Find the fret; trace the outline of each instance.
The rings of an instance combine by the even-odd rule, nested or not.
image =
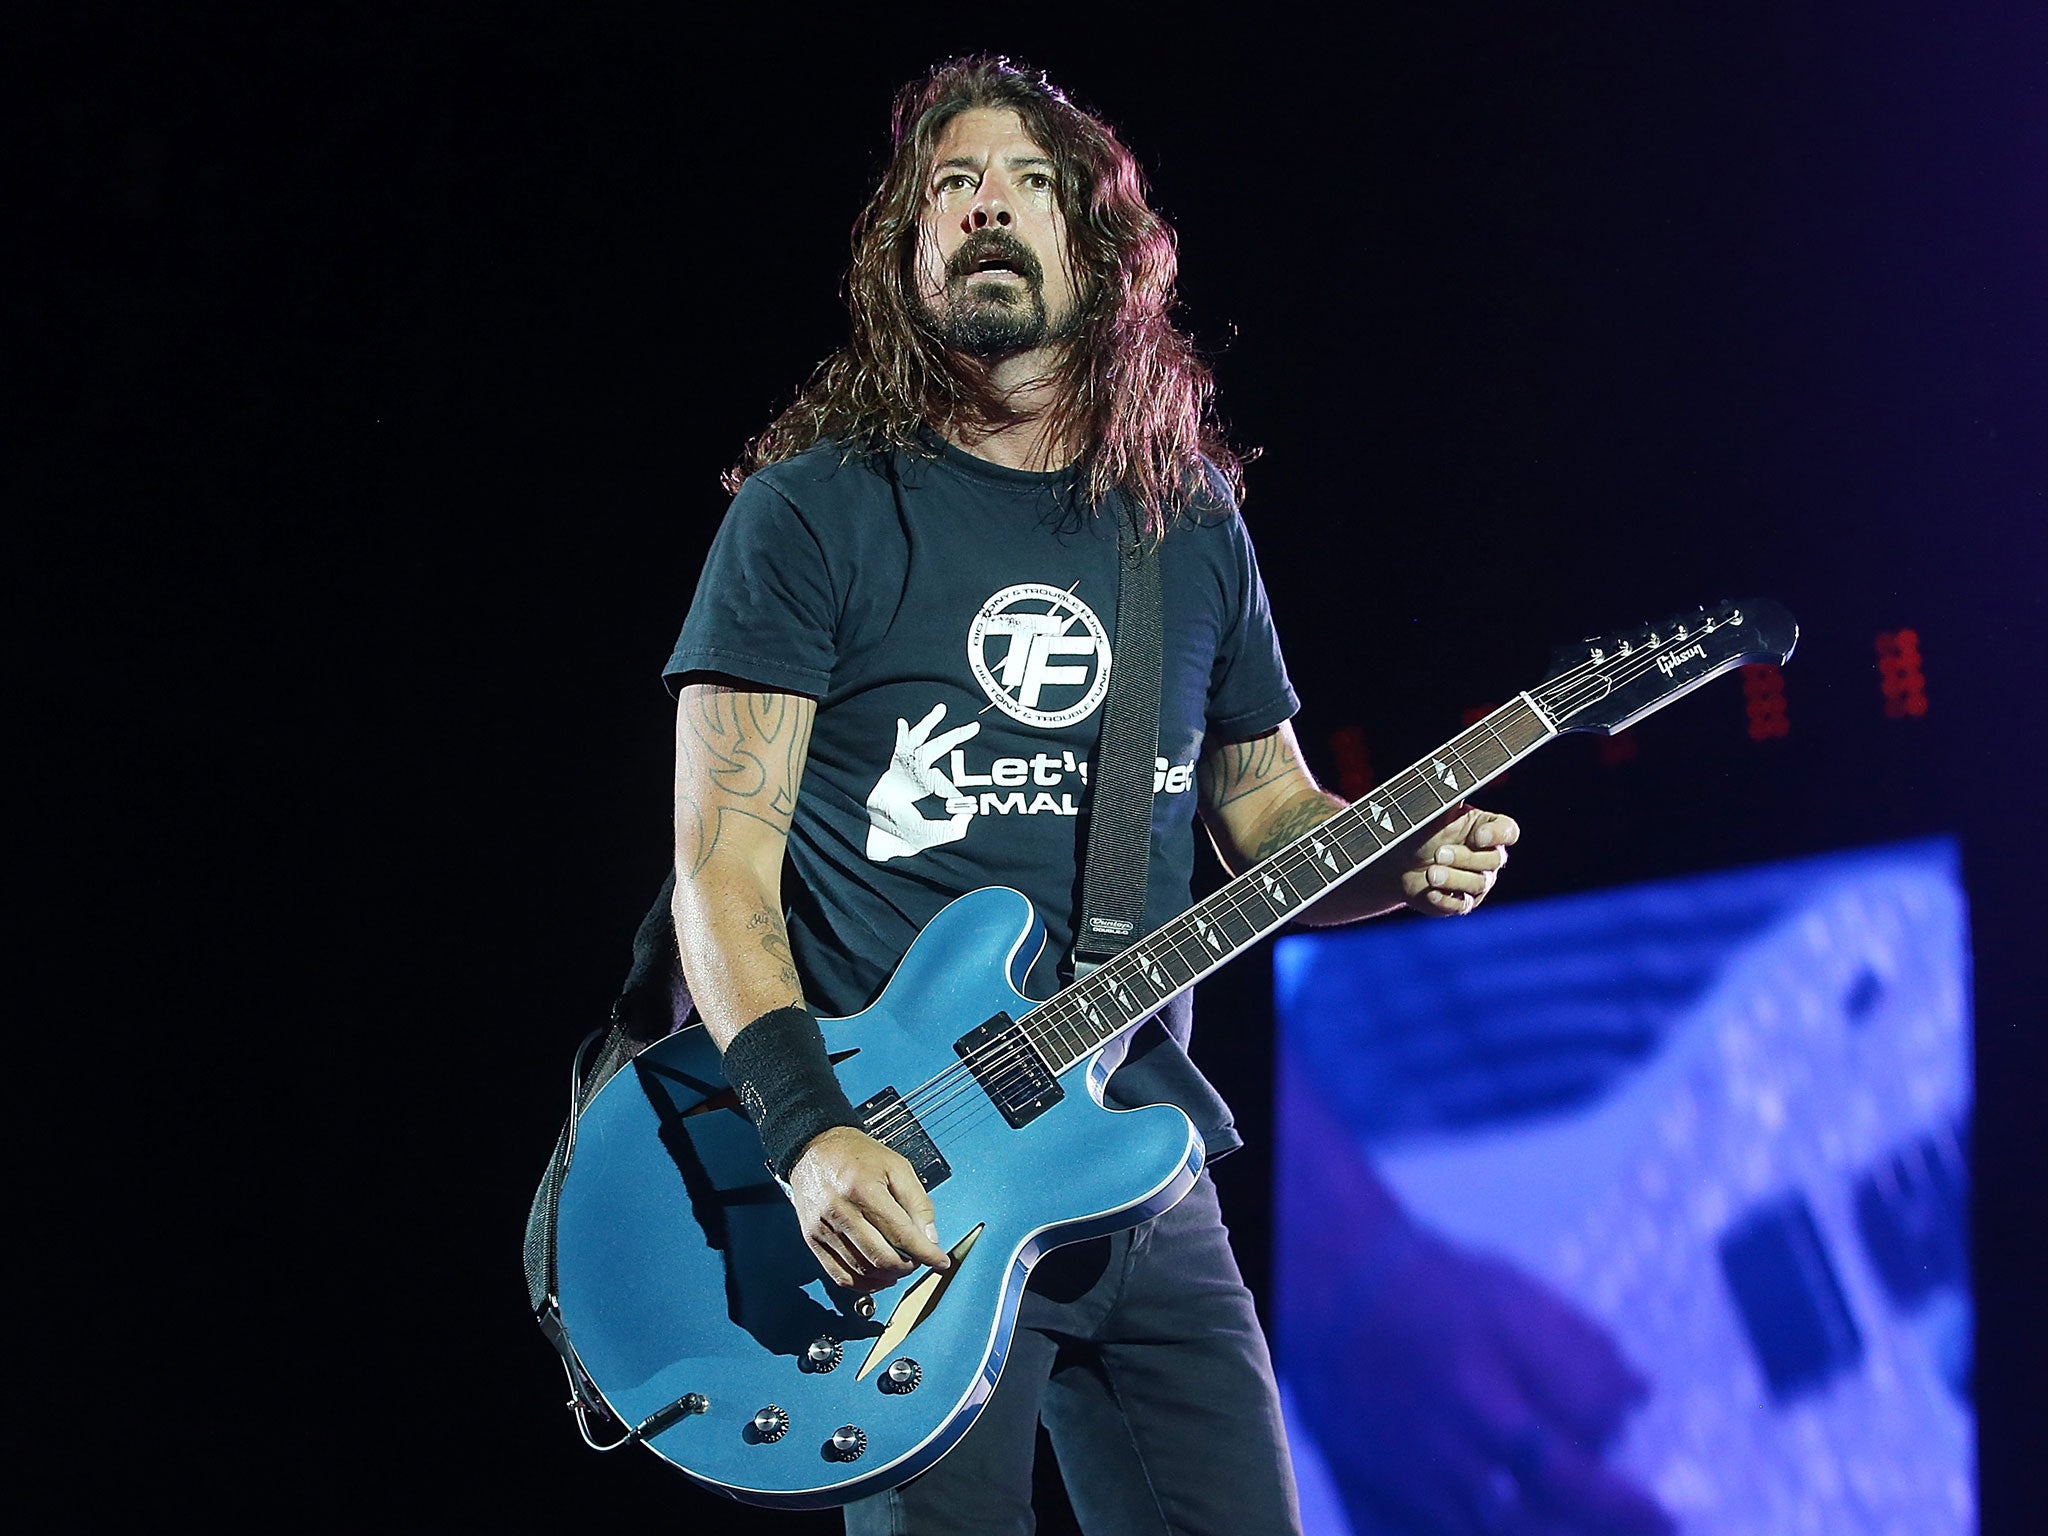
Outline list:
[[[1068,1047],[1067,1033],[1064,1023],[1064,1009],[1051,1005],[1045,1005],[1025,1016],[1029,1020],[1028,1035],[1049,1058],[1057,1054],[1064,1054]]]
[[[1336,835],[1345,855],[1354,869],[1376,858],[1393,839],[1392,833],[1386,833],[1366,819],[1362,807],[1354,806],[1318,831],[1328,831],[1332,828],[1340,828]]]
[[[1048,1021],[1052,1027],[1055,1042],[1060,1053],[1071,1057],[1084,1054],[1089,1047],[1079,1019],[1066,1010],[1061,1010]]]
[[[1362,808],[1372,835],[1383,848],[1395,841],[1413,825],[1392,798],[1388,787],[1383,786],[1381,790],[1363,799]]]
[[[1055,1064],[1065,1056],[1065,1042],[1058,1025],[1062,1010],[1051,1005],[1028,1014],[1017,1022],[1019,1032],[1047,1061],[1049,1065]]]
[[[1128,962],[1128,957],[1137,954],[1137,948],[1128,948],[1124,953],[1124,962],[1119,967],[1113,984],[1116,1009],[1124,1018],[1124,1024],[1143,1016],[1161,1004],[1163,995],[1139,967]]]
[[[1361,811],[1354,805],[1314,831],[1320,845],[1311,854],[1318,862],[1318,868],[1330,884],[1335,884],[1383,851],[1378,830],[1365,821]]]
[[[1162,926],[1153,937],[1171,947],[1175,965],[1180,973],[1182,986],[1190,983],[1222,955],[1211,952],[1188,923],[1185,914]]]
[[[1210,903],[1206,900],[1175,921],[1185,923],[1189,929],[1191,939],[1207,965],[1219,963],[1233,953],[1240,940],[1233,939],[1214,914],[1209,911]]]
[[[1067,1027],[1062,1033],[1072,1032],[1077,1044],[1064,1050],[1059,1060],[1051,1064],[1060,1071],[1089,1054],[1098,1044],[1095,1028],[1088,1020],[1092,1005],[1078,989],[1045,1006],[1065,1003],[1062,1012],[1068,1022]]]
[[[1511,756],[1483,723],[1451,744],[1452,750],[1464,770],[1464,787],[1469,788],[1489,778],[1507,766]]]
[[[1227,897],[1231,914],[1245,928],[1248,939],[1265,931],[1284,916],[1287,909],[1274,903],[1251,878],[1241,877],[1218,893]]]
[[[1304,904],[1305,899],[1293,884],[1283,858],[1276,856],[1255,872],[1256,887],[1260,896],[1271,905],[1276,915]]]
[[[1095,1051],[1328,891],[1554,734],[1539,712],[1519,697],[1482,719],[1434,753],[1342,810],[1129,948],[1058,997],[1029,1012],[1034,1042],[1061,1072]]]
[[[1318,860],[1315,848],[1305,841],[1291,850],[1283,850],[1280,857],[1287,881],[1303,903],[1311,902],[1327,892],[1335,882],[1334,874]]]
[[[1188,980],[1180,966],[1171,963],[1170,944],[1142,944],[1134,948],[1135,964],[1153,995],[1153,1006],[1174,995]]]
[[[1551,733],[1550,728],[1526,700],[1518,698],[1497,712],[1497,732],[1516,757],[1527,752],[1546,739]]]
[[[1446,805],[1455,804],[1471,786],[1469,776],[1462,773],[1458,760],[1455,739],[1436,755],[1430,758],[1423,772],[1424,780]]]
[[[1261,932],[1260,927],[1247,916],[1237,896],[1238,882],[1231,882],[1202,905],[1233,949],[1252,941]]]
[[[1318,879],[1328,885],[1357,866],[1358,859],[1345,845],[1343,829],[1338,825],[1348,819],[1348,812],[1342,812],[1308,833],[1305,854]]]
[[[1106,989],[1101,986],[1098,973],[1090,978],[1080,998],[1081,1016],[1079,1022],[1086,1027],[1078,1030],[1083,1046],[1076,1054],[1076,1059],[1113,1037],[1123,1025],[1115,1017]]]
[[[1451,803],[1426,779],[1418,778],[1400,791],[1396,802],[1409,830],[1431,820]]]
[[[1492,749],[1499,754],[1499,767],[1504,768],[1514,761],[1517,752],[1509,743],[1502,731],[1494,722],[1496,717],[1491,717],[1480,723],[1491,739]]]

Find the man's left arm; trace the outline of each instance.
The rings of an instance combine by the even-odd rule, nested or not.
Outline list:
[[[1455,916],[1472,911],[1491,889],[1520,831],[1513,818],[1460,804],[1305,911],[1298,920],[1308,926],[1332,926],[1376,915],[1404,905],[1424,913]],[[1346,801],[1321,789],[1301,759],[1291,723],[1247,740],[1212,745],[1202,756],[1197,772],[1201,815],[1225,868],[1234,876],[1345,808]]]

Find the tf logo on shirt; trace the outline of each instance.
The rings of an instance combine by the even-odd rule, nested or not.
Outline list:
[[[1039,729],[1059,729],[1087,719],[1099,706],[1107,690],[1112,654],[1106,629],[1094,611],[1073,593],[1041,582],[1006,586],[987,599],[970,626],[966,652],[973,675],[991,701],[1012,718]]]

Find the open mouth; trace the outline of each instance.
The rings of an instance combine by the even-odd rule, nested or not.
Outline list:
[[[954,260],[955,275],[962,279],[984,276],[1008,277],[1029,281],[1035,277],[1035,266],[1028,253],[1003,249],[1001,245],[991,243],[978,250],[964,249]]]

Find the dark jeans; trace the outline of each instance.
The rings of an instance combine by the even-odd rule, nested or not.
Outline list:
[[[1074,1509],[1087,1536],[1290,1536],[1300,1530],[1295,1491],[1268,1350],[1227,1240],[1213,1185],[1206,1173],[1172,1211],[1128,1231],[1055,1251],[1039,1264],[1022,1299],[1015,1338],[997,1387],[970,1432],[937,1464],[904,1486],[845,1507],[848,1536],[1027,1536],[1035,1527],[1030,1503],[1037,1422],[1044,1417]]]

